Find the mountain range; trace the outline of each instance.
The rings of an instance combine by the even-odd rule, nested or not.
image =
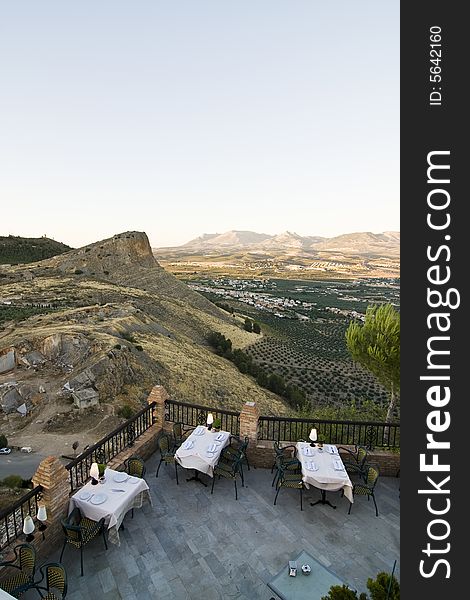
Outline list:
[[[302,236],[294,232],[286,231],[280,234],[272,235],[247,231],[232,230],[222,233],[204,234],[180,246],[171,248],[154,248],[156,253],[162,250],[184,253],[205,252],[214,252],[230,250],[277,251],[291,251],[340,253],[352,255],[379,256],[399,257],[400,241],[400,233],[393,231],[379,233],[363,232],[349,233],[330,238],[318,236]]]

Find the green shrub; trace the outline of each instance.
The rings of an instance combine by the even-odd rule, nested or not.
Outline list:
[[[8,441],[5,435],[4,434],[0,434],[0,446],[1,448],[8,447]]]
[[[253,330],[253,322],[251,319],[247,318],[245,318],[244,327],[245,330],[249,332],[252,332]]]
[[[340,586],[339,585],[335,586],[332,586],[329,591],[327,596],[323,596],[320,600],[367,600],[366,594],[362,593],[358,596],[356,591],[352,590],[345,585]]]
[[[123,332],[121,335],[122,338],[131,343],[135,343],[136,341],[136,340],[131,333],[127,332]]]
[[[286,390],[285,386],[285,382],[283,377],[274,373],[268,376],[268,384],[267,386],[269,390],[279,395],[284,395]]]
[[[209,343],[215,350],[218,355],[223,356],[232,350],[232,343],[230,339],[226,339],[224,335],[217,332],[213,332],[206,338]]]
[[[140,345],[135,345],[135,349],[139,351],[143,351],[143,347]]]
[[[253,332],[257,334],[260,334],[261,332],[261,328],[259,323],[258,322],[254,322],[252,328]]]
[[[21,476],[17,475],[9,475],[3,479],[2,484],[7,487],[12,489],[15,488],[21,488],[23,480]]]
[[[134,414],[132,407],[128,405],[123,405],[125,406],[120,407],[118,411],[118,416],[123,418],[126,419],[130,419]]]
[[[370,577],[367,581],[367,587],[370,593],[371,600],[400,600],[400,585],[395,577],[388,573],[379,572],[375,580]],[[390,592],[387,591],[390,585]]]
[[[77,275],[79,275],[83,274],[83,271],[79,269],[75,269],[74,273]]]

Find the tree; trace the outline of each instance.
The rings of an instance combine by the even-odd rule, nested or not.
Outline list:
[[[386,421],[391,423],[394,413],[398,394],[400,390],[400,317],[398,311],[390,304],[368,306],[364,322],[361,326],[357,321],[351,322],[346,333],[346,344],[353,360],[359,363],[377,377],[377,378],[390,393],[390,400],[387,412]]]
[[[400,600],[400,587],[399,583],[393,574],[389,574],[384,572],[380,572],[374,581],[371,577],[367,581],[367,587],[371,596],[371,600]]]
[[[261,328],[259,323],[258,322],[254,322],[252,328],[253,332],[257,334],[260,334],[261,332]]]
[[[268,389],[276,394],[283,396],[285,393],[285,382],[283,377],[275,373],[269,375],[267,385]]]
[[[0,446],[1,448],[8,447],[8,441],[5,435],[4,434],[0,434]]]
[[[356,590],[351,590],[348,586],[344,585],[336,585],[331,587],[329,591],[327,596],[323,596],[320,600],[367,600],[367,595],[362,592],[358,598]]]
[[[246,319],[245,317],[244,328],[245,330],[249,332],[252,332],[253,330],[253,324],[252,320],[247,317]]]

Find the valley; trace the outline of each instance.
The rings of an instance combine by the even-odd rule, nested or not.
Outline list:
[[[363,320],[367,306],[373,304],[390,303],[399,309],[399,279],[386,279],[311,281],[302,280],[209,278],[202,277],[198,280],[190,279],[188,285],[225,309],[243,318],[248,317],[261,324],[262,336],[244,350],[268,373],[275,373],[283,377],[287,385],[294,385],[303,390],[314,412],[320,407],[331,409],[330,413],[346,415],[350,407],[366,410],[369,415],[383,416],[380,409],[388,403],[388,393],[373,376],[351,360],[345,344],[345,333],[351,319]]]

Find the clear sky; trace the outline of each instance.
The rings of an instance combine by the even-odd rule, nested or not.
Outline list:
[[[399,230],[399,0],[337,0],[333,2],[322,0],[81,0],[77,2],[24,0],[0,3],[0,235],[49,236],[76,247],[128,230],[146,231],[153,246],[178,245],[202,234],[238,229],[273,234],[288,230],[304,235],[330,236],[356,231]]]

